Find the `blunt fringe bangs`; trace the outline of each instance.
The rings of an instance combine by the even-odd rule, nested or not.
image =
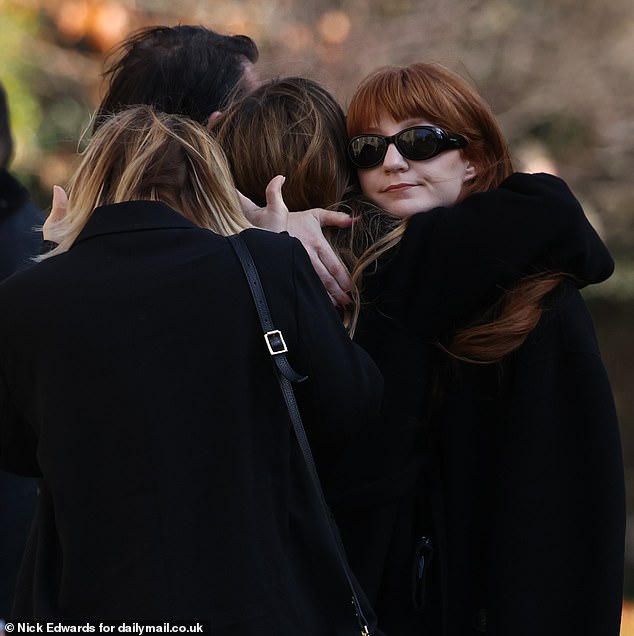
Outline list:
[[[453,133],[461,134],[468,139],[469,145],[460,151],[478,166],[478,174],[463,194],[486,190],[497,185],[513,171],[511,156],[505,137],[490,107],[474,88],[459,75],[436,63],[417,63],[402,67],[387,67],[377,70],[360,83],[350,103],[347,116],[347,128],[349,137],[363,133],[376,126],[382,115],[386,114],[396,121],[415,119],[424,119]]]

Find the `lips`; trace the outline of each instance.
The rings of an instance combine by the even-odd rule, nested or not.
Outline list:
[[[409,189],[416,186],[416,184],[408,183],[401,183],[395,184],[389,186],[382,191],[386,193],[394,192],[398,192]]]

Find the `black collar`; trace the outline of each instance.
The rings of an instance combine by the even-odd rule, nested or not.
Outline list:
[[[131,201],[102,206],[95,209],[77,238],[75,243],[100,235],[115,233],[156,229],[194,229],[198,227],[178,212],[162,202],[161,201]]]

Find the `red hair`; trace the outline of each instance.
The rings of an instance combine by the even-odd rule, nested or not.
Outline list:
[[[347,114],[347,128],[349,137],[364,133],[377,124],[383,112],[396,121],[411,119],[425,119],[449,132],[460,134],[468,140],[469,144],[461,150],[463,157],[476,165],[479,172],[463,193],[463,197],[473,192],[481,192],[496,187],[513,172],[512,160],[506,139],[489,106],[473,87],[461,77],[437,63],[417,63],[402,67],[387,67],[374,72],[362,81],[351,100]]]
[[[461,198],[476,192],[483,192],[496,187],[513,172],[512,160],[506,139],[490,107],[478,92],[463,78],[437,63],[415,63],[404,67],[387,67],[374,72],[362,81],[351,100],[347,115],[347,128],[349,137],[361,134],[376,126],[382,115],[386,114],[396,121],[412,119],[424,119],[452,133],[460,134],[468,140],[468,145],[460,151],[463,157],[475,165],[477,174],[463,189]],[[544,309],[543,299],[563,280],[564,275],[558,273],[523,279],[503,295],[495,305],[488,310],[483,318],[456,332],[444,348],[453,357],[471,362],[486,363],[499,362],[508,354],[520,347],[539,321]],[[363,271],[377,259],[379,255],[399,242],[404,230],[403,226],[382,237],[360,256],[352,279],[359,282]]]

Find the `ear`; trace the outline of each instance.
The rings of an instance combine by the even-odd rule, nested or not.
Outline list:
[[[222,111],[215,111],[210,114],[210,115],[207,121],[207,123],[206,127],[208,131],[210,131],[218,120],[219,120],[222,115]]]
[[[478,173],[476,165],[472,161],[467,161],[465,165],[465,170],[464,175],[463,182],[467,182],[473,179]]]

